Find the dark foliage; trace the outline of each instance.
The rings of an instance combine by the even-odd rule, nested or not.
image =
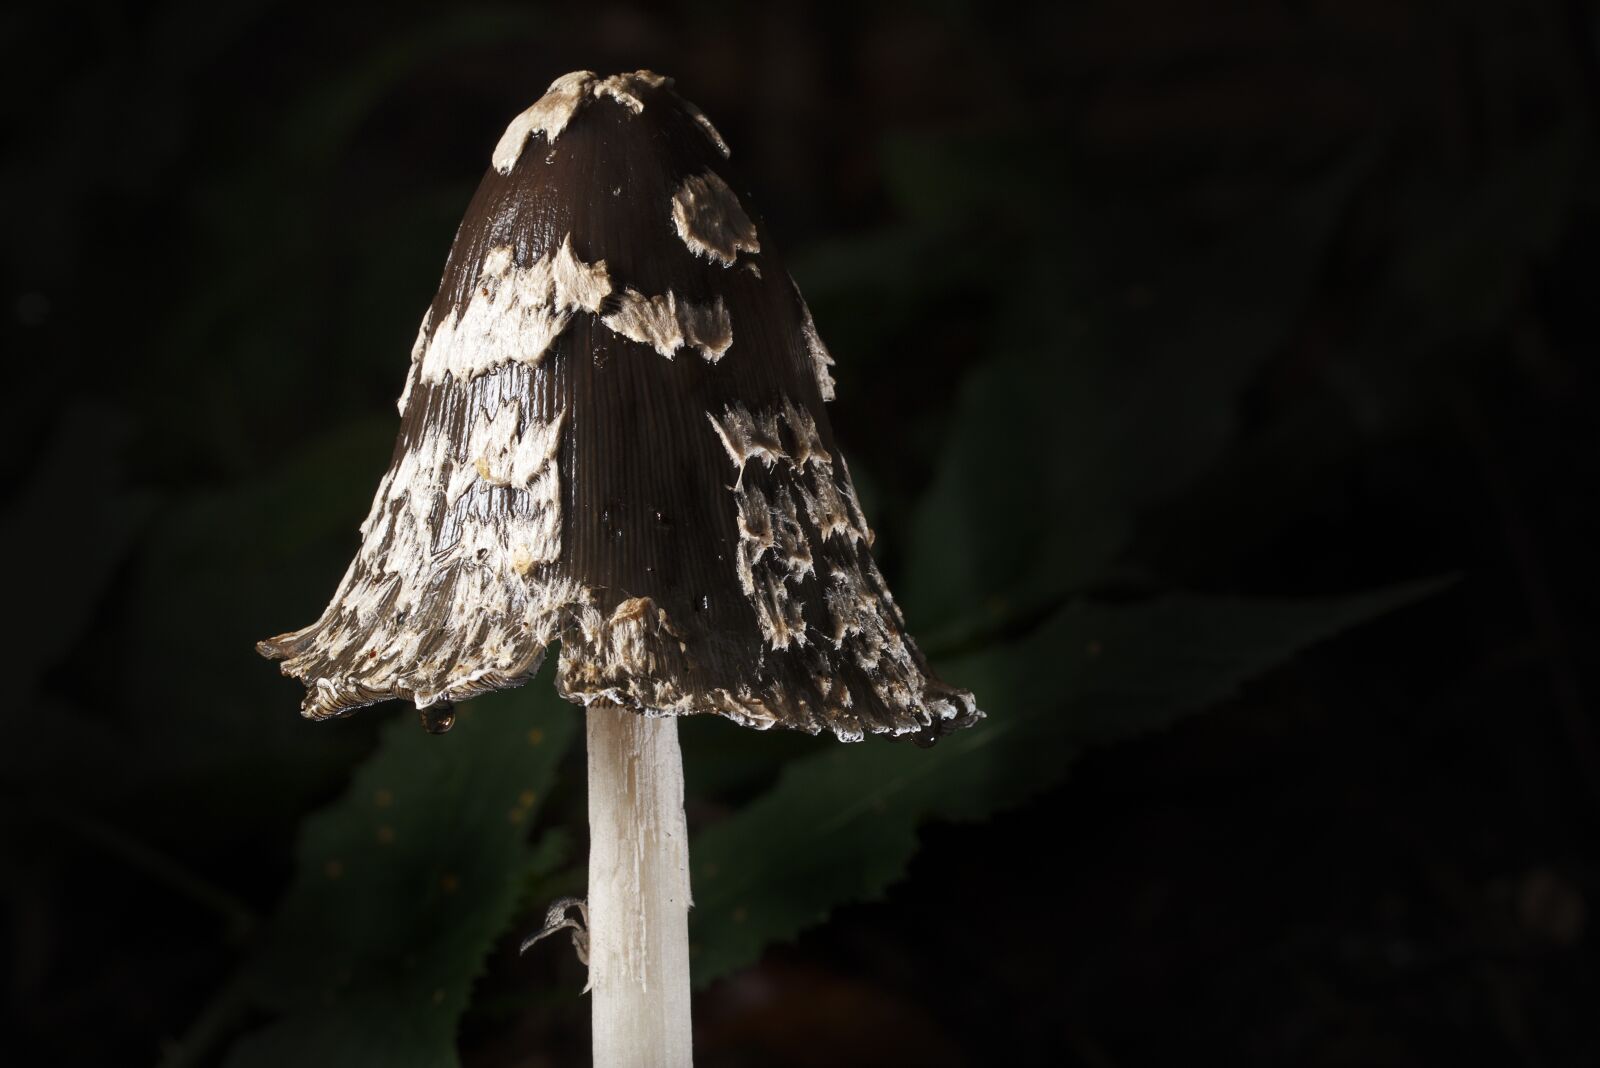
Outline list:
[[[550,899],[581,890],[584,826],[575,716],[547,684],[472,703],[443,740],[388,705],[324,726],[297,718],[298,687],[255,658],[253,641],[318,611],[344,567],[397,426],[392,403],[454,228],[505,122],[567,69],[660,69],[717,120],[839,363],[833,419],[910,624],[945,676],[976,691],[991,720],[931,750],[684,725],[696,883],[697,1042],[702,1065],[1258,1064],[1588,1064],[1600,1061],[1600,974],[1585,911],[1599,891],[1600,742],[1594,737],[1596,382],[1598,21],[1581,0],[1486,0],[1482,3],[1086,0],[1058,5],[584,5],[38,4],[5,13],[2,315],[9,372],[0,431],[9,723],[1,753],[6,1061],[59,1064],[569,1064],[588,1054],[581,967],[553,942],[520,959],[513,948]]]

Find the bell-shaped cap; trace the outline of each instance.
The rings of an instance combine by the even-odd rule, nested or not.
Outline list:
[[[588,71],[566,75],[510,125],[460,227],[413,350],[397,447],[362,528],[362,545],[326,611],[313,625],[259,644],[308,689],[304,713],[319,719],[392,697],[428,706],[526,682],[559,640],[558,689],[573,702],[607,701],[649,714],[717,713],[757,728],[779,725],[854,739],[871,732],[935,737],[980,717],[970,694],[938,681],[910,636],[870,552],[873,540],[827,418],[831,360],[767,232],[734,189],[723,140],[702,112],[673,94],[668,79],[643,71],[601,79]]]

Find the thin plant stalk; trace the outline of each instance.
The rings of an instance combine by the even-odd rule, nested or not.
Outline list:
[[[688,929],[690,892],[681,758],[675,717],[648,717],[601,702],[587,711],[589,817],[591,834],[588,893],[589,961],[592,1008],[593,1064],[612,1068],[688,1068],[692,1063]]]

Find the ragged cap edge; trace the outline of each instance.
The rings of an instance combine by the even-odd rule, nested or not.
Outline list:
[[[827,729],[843,742],[861,741],[867,734],[936,737],[985,718],[969,693],[926,678],[918,694],[907,701],[899,721],[888,724],[861,721],[815,705],[803,695],[787,695],[773,688],[762,694],[747,684],[698,692],[685,691],[680,680],[687,649],[664,612],[649,597],[623,600],[608,617],[598,611],[586,591],[566,591],[572,599],[554,612],[566,621],[544,641],[528,646],[521,661],[501,669],[483,668],[435,690],[369,686],[357,678],[307,675],[291,659],[282,664],[284,674],[300,679],[308,687],[302,713],[314,720],[337,718],[386,699],[405,699],[424,709],[440,702],[462,702],[480,694],[521,686],[537,674],[552,641],[559,637],[561,649],[555,688],[563,698],[586,707],[602,701],[647,716],[721,715],[751,729],[766,730],[779,726],[816,735]],[[305,631],[257,643],[257,651],[271,659],[285,659]],[[788,708],[800,715],[780,716],[776,708]]]
[[[970,694],[935,680],[904,628],[904,621],[868,550],[873,539],[842,458],[825,448],[812,413],[785,396],[775,406],[753,410],[739,401],[705,414],[736,473],[730,489],[739,539],[733,559],[734,573],[769,650],[800,656],[826,714],[821,717],[842,739],[866,730],[887,733],[939,732],[968,724],[980,716]],[[873,723],[871,711],[853,709],[855,701],[843,670],[847,668],[870,692],[873,708],[888,711],[892,724]],[[810,582],[822,585],[823,618],[806,618],[800,597]],[[791,693],[791,702],[806,707],[806,697]]]
[[[861,741],[867,733],[895,736],[918,735],[932,739],[985,718],[970,693],[922,676],[917,694],[907,694],[901,717],[892,724],[865,722],[813,704],[804,694],[786,694],[774,687],[760,693],[747,684],[734,689],[716,688],[702,692],[686,692],[680,683],[691,651],[662,609],[649,598],[633,598],[620,603],[608,619],[595,610],[583,613],[563,634],[556,684],[561,697],[587,707],[602,702],[653,717],[705,714],[721,715],[747,727],[764,731],[778,725],[816,735],[829,729],[842,741]],[[798,710],[800,716],[781,717],[774,708]]]
[[[536,665],[572,612],[593,602],[592,590],[549,573],[562,552],[560,475],[556,465],[566,417],[564,409],[548,419],[534,418],[515,397],[491,410],[476,408],[455,441],[438,424],[428,424],[381,481],[361,530],[363,543],[328,607],[314,624],[258,644],[263,655],[284,660],[283,672],[308,684],[304,714],[322,719],[388,697],[409,697],[421,707],[509,685]]]
[[[707,714],[722,716],[745,728],[762,731],[778,728],[797,730],[816,736],[828,730],[842,743],[862,742],[869,734],[901,739],[910,736],[934,740],[988,717],[977,707],[972,694],[940,683],[931,683],[922,700],[923,715],[916,720],[887,725],[844,724],[807,707],[806,718],[783,721],[771,712],[772,703],[753,694],[719,690],[709,694],[682,695],[670,683],[661,684],[654,680],[638,680],[635,685],[586,689],[563,682],[563,675],[557,674],[557,691],[562,698],[586,708],[602,703],[654,718]]]

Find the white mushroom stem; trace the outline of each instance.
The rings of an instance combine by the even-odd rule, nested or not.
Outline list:
[[[686,1068],[692,1064],[687,913],[691,903],[681,761],[675,717],[651,718],[601,702],[587,711],[588,793],[591,837],[588,887],[589,969],[592,998],[593,1064],[607,1068]]]

